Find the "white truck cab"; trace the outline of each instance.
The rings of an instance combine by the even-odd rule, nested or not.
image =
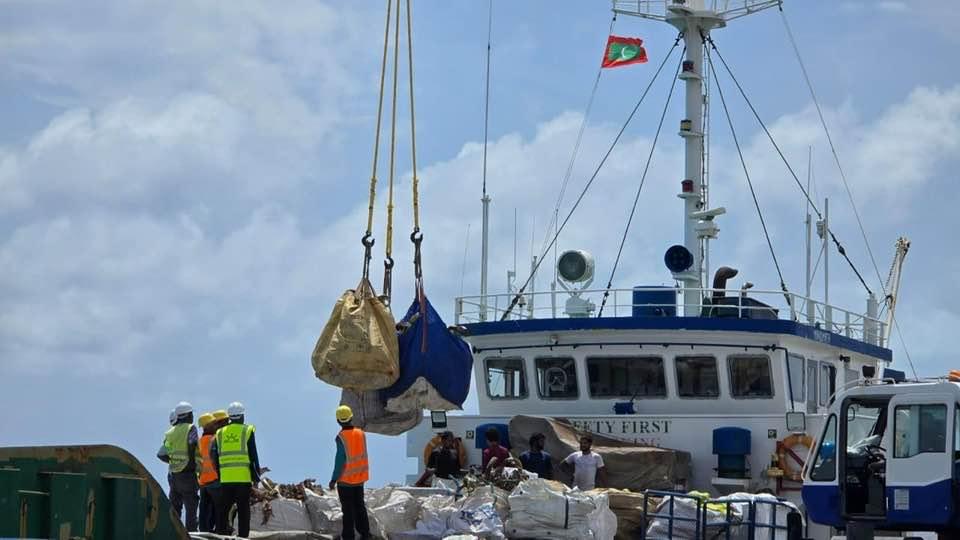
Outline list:
[[[849,537],[881,531],[932,531],[952,536],[960,532],[957,500],[959,481],[957,464],[960,459],[960,395],[959,372],[949,378],[930,381],[896,383],[892,381],[866,380],[836,396],[813,448],[803,474],[802,494],[808,518],[814,522],[846,530]]]

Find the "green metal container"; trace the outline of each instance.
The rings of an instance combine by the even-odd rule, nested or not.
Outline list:
[[[143,539],[148,540],[187,539],[188,535],[172,509],[163,489],[136,458],[121,448],[107,445],[86,446],[14,447],[0,449],[0,538],[51,538],[60,540],[77,539]]]

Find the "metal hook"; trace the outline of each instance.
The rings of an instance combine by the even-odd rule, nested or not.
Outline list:
[[[371,233],[366,233],[361,240],[362,245],[369,250],[371,248],[372,248],[376,240],[373,238]]]

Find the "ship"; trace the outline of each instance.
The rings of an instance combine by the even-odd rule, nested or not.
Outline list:
[[[518,415],[565,419],[576,429],[640,445],[682,450],[691,454],[689,475],[675,490],[698,490],[714,494],[769,491],[803,509],[800,493],[802,473],[813,438],[822,428],[825,414],[837,393],[866,379],[902,379],[905,373],[892,368],[891,334],[902,265],[910,244],[906,239],[896,239],[892,266],[882,292],[865,287],[862,308],[846,308],[813,298],[810,288],[811,245],[819,241],[827,254],[846,256],[823,208],[797,183],[808,201],[806,291],[756,290],[749,282],[733,284],[739,270],[723,266],[714,270],[709,267],[710,243],[720,241],[716,221],[727,209],[709,206],[709,161],[710,107],[717,107],[717,93],[707,90],[725,64],[710,35],[741,18],[781,6],[780,0],[614,0],[613,13],[671,25],[678,31],[677,47],[683,51],[674,75],[685,99],[684,117],[677,122],[684,149],[684,170],[678,172],[683,242],[665,249],[662,275],[674,285],[593,288],[595,261],[586,249],[569,249],[554,258],[556,280],[549,290],[532,292],[523,285],[501,293],[487,292],[487,241],[485,233],[480,293],[455,298],[453,317],[473,350],[473,388],[478,404],[478,414],[448,414],[437,410],[406,435],[407,457],[417,459],[418,470],[407,478],[412,484],[424,470],[424,448],[438,432],[448,430],[465,442],[469,464],[480,464],[485,431],[494,426],[509,438],[509,422]],[[739,466],[729,467],[717,445],[741,447]],[[830,530],[810,524],[806,537],[829,538]],[[483,193],[484,232],[488,231],[489,197]],[[551,242],[538,262],[548,261]],[[738,89],[725,88],[729,99]]]

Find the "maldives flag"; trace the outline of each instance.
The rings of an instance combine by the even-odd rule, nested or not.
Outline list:
[[[630,38],[610,35],[608,39],[602,63],[602,68],[609,68],[623,66],[638,63],[646,63],[647,59],[646,50],[642,47],[643,39],[635,38]]]

